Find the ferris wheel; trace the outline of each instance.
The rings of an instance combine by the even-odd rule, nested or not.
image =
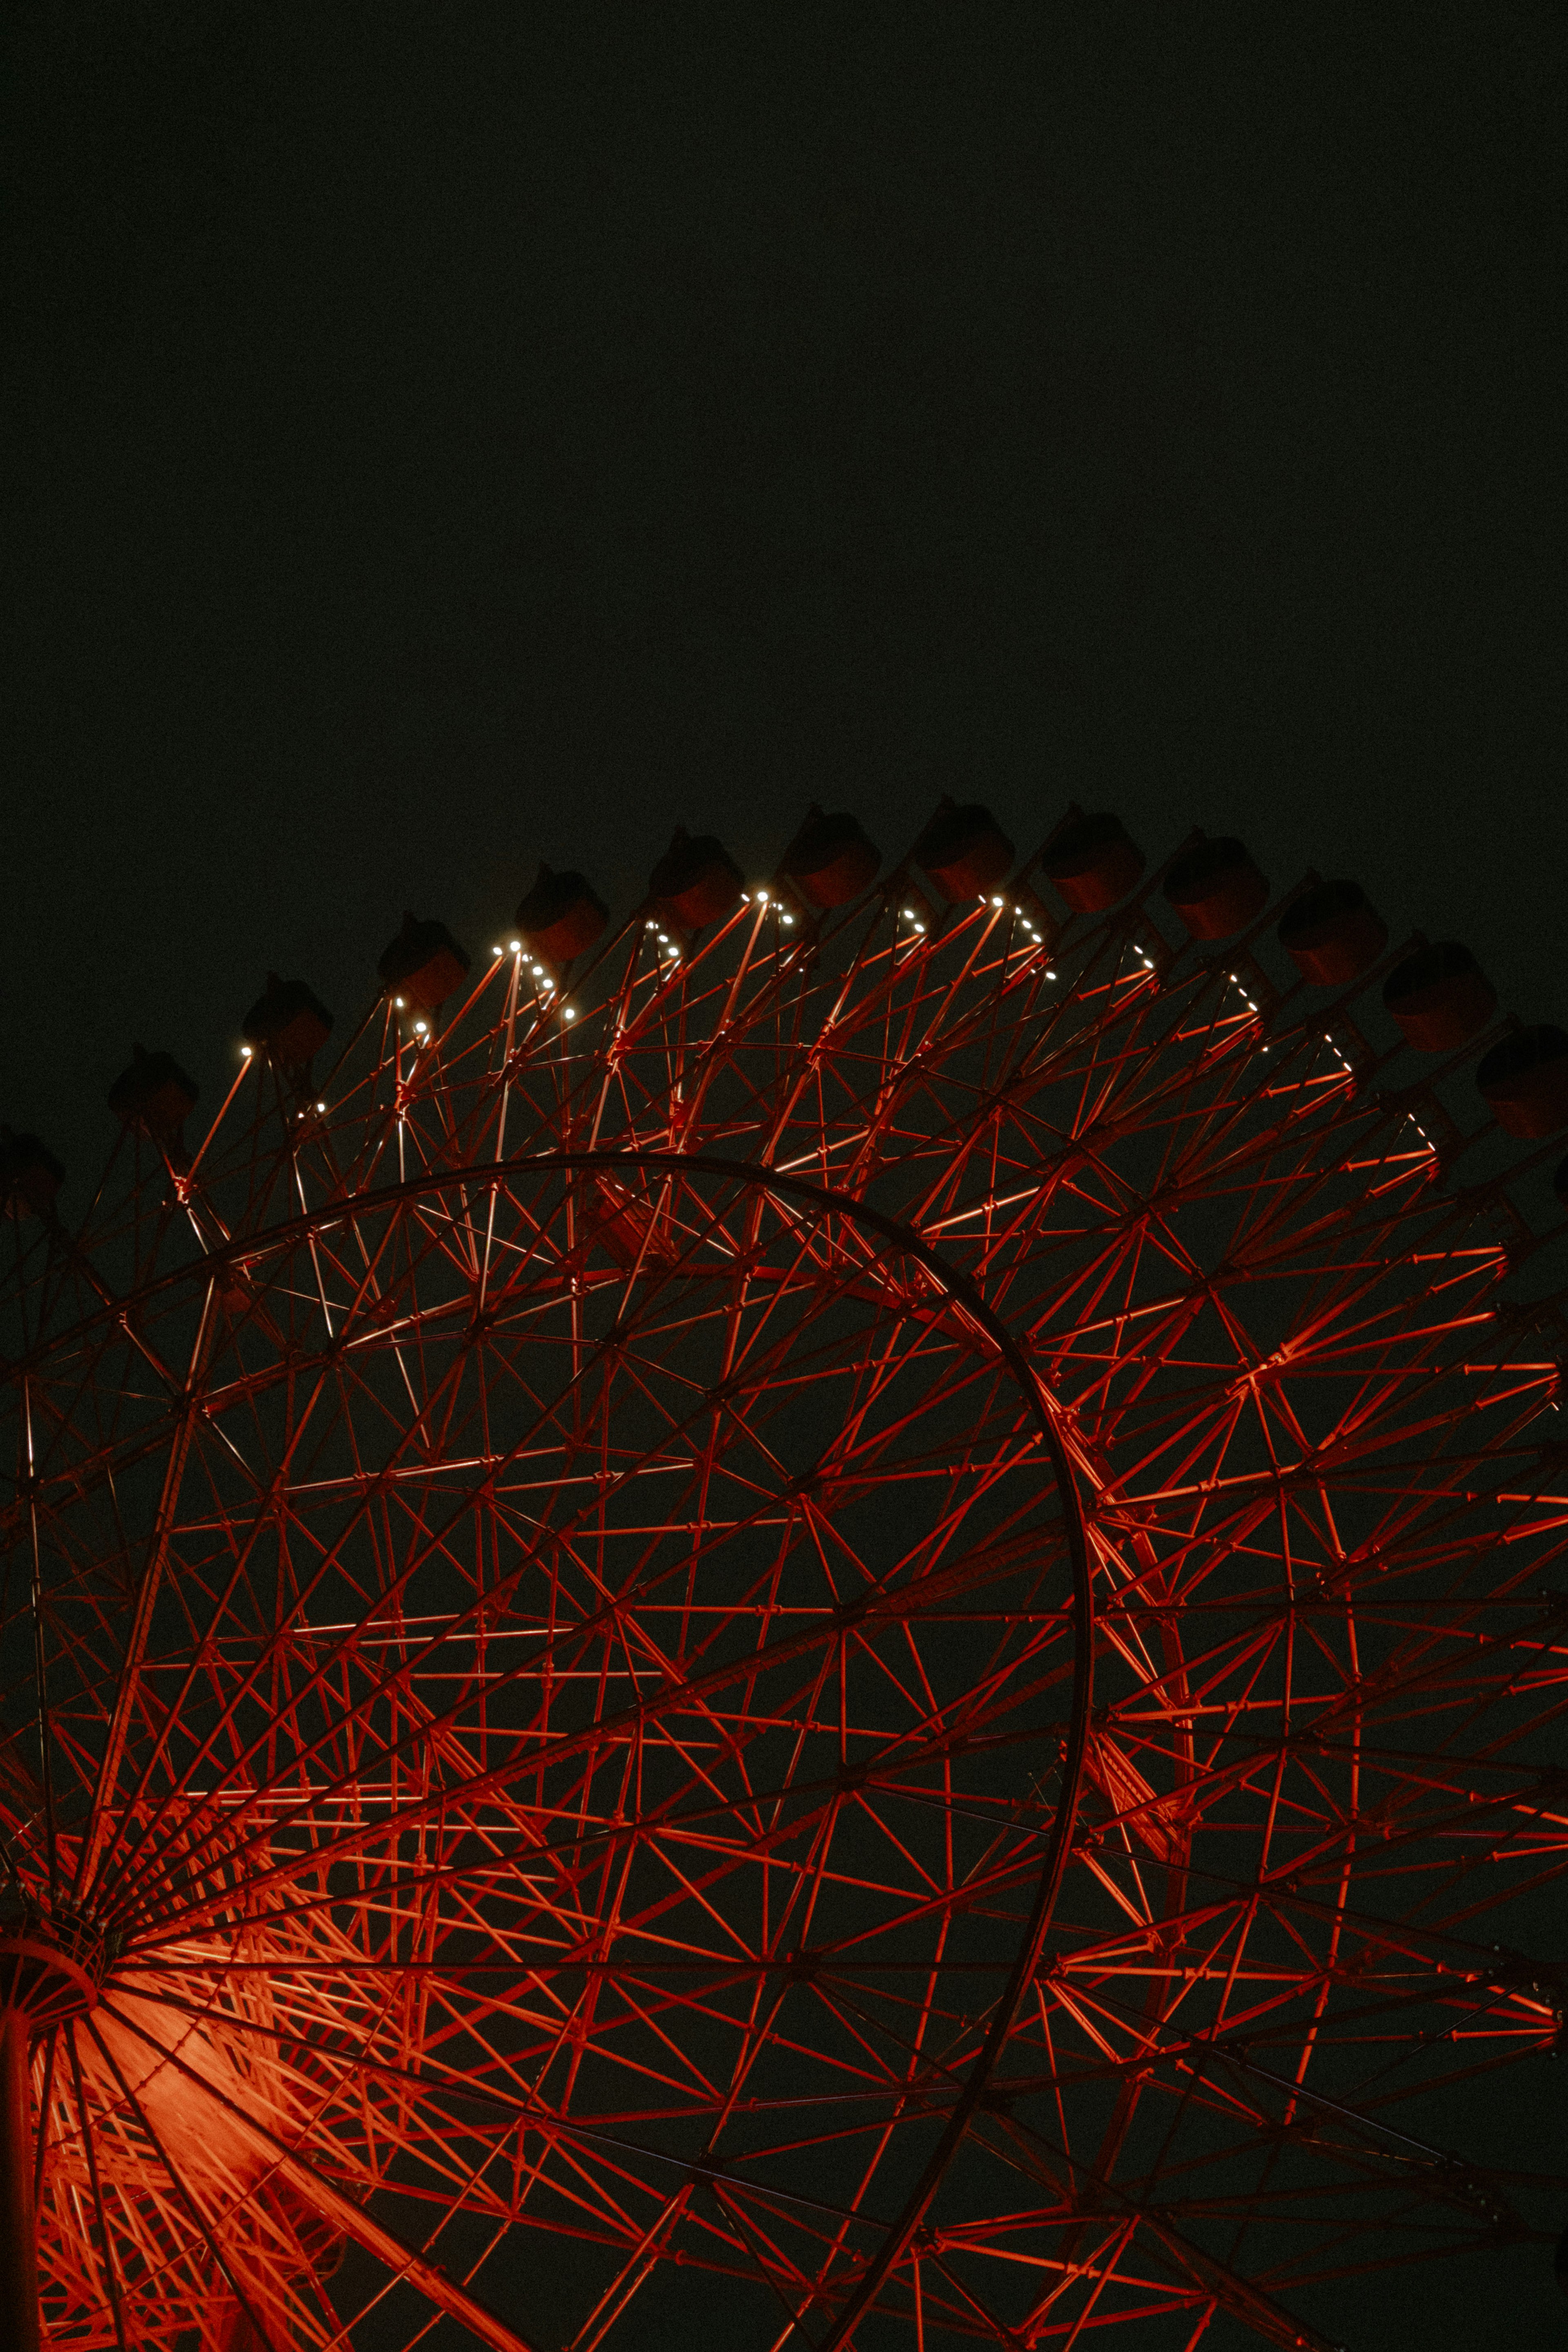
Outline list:
[[[1451,2086],[1555,2048],[1563,1967],[1531,1945],[1531,1895],[1568,1861],[1568,1782],[1552,1753],[1568,1681],[1555,1137],[1568,1122],[1568,1035],[1510,1022],[1465,949],[1389,938],[1356,887],[1312,876],[1277,899],[1241,844],[1194,835],[1152,873],[1115,818],[1073,812],[1021,863],[987,811],[946,804],[889,872],[853,819],[811,812],[766,884],[747,880],[714,839],[677,835],[640,908],[616,926],[582,877],[543,869],[509,928],[473,956],[437,921],[407,917],[348,1042],[305,982],[273,979],[247,1014],[234,1085],[209,1122],[172,1055],[140,1053],[110,1097],[120,1136],[86,1213],[67,1223],[46,1147],[6,1131],[6,1540],[0,1746],[0,2297],[18,2343],[212,2352],[479,2341],[507,2352],[587,2352],[700,2333],[738,2347],[1197,2345],[1218,2314],[1263,2342],[1325,2348],[1335,2280],[1384,2263],[1555,2236],[1566,2181],[1474,2160],[1448,2136]]]

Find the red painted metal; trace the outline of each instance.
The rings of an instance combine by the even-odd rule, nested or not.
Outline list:
[[[39,2315],[33,2205],[33,2142],[28,2086],[28,2034],[26,2015],[9,2008],[0,2011],[0,2337],[17,2352],[38,2352]]]
[[[256,1054],[191,1154],[132,1122],[78,1228],[7,1212],[8,1570],[0,1633],[0,1825],[15,1891],[0,1955],[33,2044],[28,2134],[47,2340],[84,2347],[411,2346],[442,2317],[491,2346],[616,2350],[653,2325],[749,2344],[1196,2342],[1218,2312],[1260,2341],[1322,2346],[1336,2281],[1389,2262],[1555,2236],[1563,2187],[1503,2173],[1452,2146],[1446,2089],[1476,2070],[1537,2063],[1560,2032],[1560,1964],[1531,1945],[1530,1896],[1568,1857],[1568,1809],[1550,1757],[1568,1655],[1557,1309],[1528,1292],[1559,1214],[1540,1150],[1500,1176],[1462,1069],[1422,1083],[1374,980],[1314,1016],[1270,934],[1233,966],[1160,931],[1144,894],[1042,940],[1009,898],[954,905],[938,934],[874,889],[806,923],[758,891],[677,940],[638,916],[572,978],[503,950],[414,1032],[382,995],[308,1094]]]
[[[1484,1100],[1505,1132],[1521,1139],[1538,1139],[1555,1134],[1568,1124],[1568,1034],[1552,1024],[1536,1024],[1518,1030],[1499,1043],[1482,1058],[1477,1072],[1477,1083]]]
[[[152,1137],[176,1137],[197,1100],[198,1087],[167,1052],[149,1053],[139,1044],[134,1046],[132,1062],[110,1088],[108,1101],[112,1112],[128,1125],[136,1125]]]
[[[558,969],[589,950],[601,935],[609,919],[609,911],[579,871],[557,873],[541,860],[534,886],[517,906],[514,919],[530,951]]]
[[[8,1127],[0,1123],[0,1204],[22,1213],[28,1212],[46,1218],[52,1214],[55,1200],[64,1178],[65,1169],[35,1134],[15,1132]]]
[[[275,973],[268,973],[266,992],[248,1010],[242,1024],[242,1034],[256,1051],[267,1054],[282,1070],[299,1070],[328,1044],[334,1018],[306,983],[298,980],[286,982]]]
[[[1419,948],[1392,971],[1383,991],[1384,1003],[1411,1044],[1423,1052],[1448,1052],[1465,1045],[1490,1022],[1497,1009],[1497,993],[1468,949],[1457,941],[1443,941]]]
[[[946,795],[914,848],[914,860],[950,904],[957,904],[993,891],[1005,877],[1013,863],[1014,847],[988,809],[977,803],[959,806]]]
[[[779,871],[809,908],[821,912],[845,905],[861,895],[874,878],[881,863],[880,854],[853,816],[842,813],[826,814],[814,805],[781,859]]]
[[[1141,877],[1146,862],[1140,848],[1128,837],[1118,817],[1107,812],[1086,814],[1074,803],[1046,844],[1040,861],[1042,872],[1074,912],[1103,912],[1127,895]]]
[[[656,865],[650,880],[650,898],[662,918],[685,931],[695,931],[722,919],[732,911],[742,896],[740,872],[715,835],[690,836],[684,827],[676,827],[669,848]]]
[[[1387,929],[1357,884],[1345,880],[1334,880],[1314,886],[1291,903],[1278,927],[1277,938],[1303,979],[1319,985],[1343,986],[1359,978],[1383,952],[1387,943]]]
[[[377,967],[386,994],[399,1005],[432,1015],[463,987],[470,961],[468,954],[439,919],[422,919],[405,909],[399,933],[386,947]]]
[[[1167,871],[1163,894],[1192,938],[1206,941],[1229,937],[1246,928],[1261,912],[1269,898],[1269,885],[1243,844],[1232,837],[1203,838],[1179,854]]]

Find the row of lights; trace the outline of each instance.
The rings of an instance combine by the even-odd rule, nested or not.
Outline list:
[[[1260,1008],[1248,993],[1246,984],[1240,982],[1237,974],[1232,972],[1228,975],[1232,984],[1239,988],[1250,1012],[1256,1013]],[[1266,1055],[1270,1050],[1270,1045],[1265,1043],[1260,1049]],[[1351,1067],[1347,1062],[1343,1065],[1348,1073]]]
[[[530,965],[531,976],[543,982],[542,992],[547,998],[556,993],[556,983],[549,977],[543,963],[536,961]],[[513,955],[521,956],[524,952],[521,940],[513,940],[508,943],[509,950]],[[570,1021],[576,1017],[573,1009],[564,1005],[561,1009],[565,1019]],[[498,943],[491,949],[492,957],[500,958],[506,950]]]
[[[1020,906],[1013,905],[1011,911],[1022,923],[1036,945],[1043,945],[1038,929]],[[542,981],[545,996],[555,994],[555,986],[541,963],[535,961],[530,967],[532,976]],[[742,900],[766,908],[770,902],[768,889],[760,887],[755,893],[742,891]],[[659,944],[668,950],[672,961],[680,961],[681,950],[662,929],[656,933]],[[1324,1038],[1347,1075],[1354,1076],[1353,1068],[1333,1039],[1325,1031]],[[1249,1011],[1256,1013],[1259,1008],[1235,972],[1227,974],[1232,984],[1240,988]],[[913,908],[902,908],[903,919],[911,922],[916,932],[924,936],[927,927],[915,917]],[[422,1019],[413,1024],[414,1034],[421,1038],[428,1036],[428,1024]],[[1429,1151],[1437,1148],[1414,1118],[1410,1119]],[[1136,950],[1146,971],[1155,968],[1147,953],[1141,948]],[[239,1048],[242,1060],[254,1058],[254,1048],[246,1043]],[[780,906],[777,907],[786,925],[793,926],[796,918]],[[1001,910],[1008,904],[1000,895],[990,898],[993,909]],[[521,940],[509,941],[510,951],[517,956],[523,952]],[[560,1007],[565,1021],[575,1020],[575,1010],[568,1005]],[[393,1000],[396,1010],[405,1010],[405,1000],[400,995]],[[492,946],[492,957],[500,958],[505,950],[498,944]],[[319,1100],[314,1108],[324,1115],[327,1104]],[[1053,981],[1058,975],[1053,968],[1048,968],[1046,977]],[[644,929],[657,928],[650,918]],[[297,1115],[302,1119],[309,1114],[302,1110]]]
[[[544,965],[536,961],[530,967],[531,975],[543,981],[543,992],[547,997],[555,994],[555,983],[547,975]],[[766,908],[770,902],[768,888],[759,887],[755,893],[741,891],[742,900]],[[662,930],[656,932],[659,944],[667,949],[672,961],[679,961],[682,950]],[[1011,910],[1021,920],[1034,943],[1042,945],[1038,929],[1019,906]],[[902,909],[904,919],[912,922],[916,932],[924,935],[927,927],[915,917],[913,908]],[[793,927],[796,918],[779,904],[776,907],[785,925]],[[414,1033],[421,1037],[428,1035],[428,1024],[422,1020],[414,1022]],[[508,944],[512,955],[523,954],[521,940],[512,940]],[[507,950],[499,944],[492,945],[492,957],[499,959]],[[562,1006],[563,1018],[570,1022],[576,1017],[573,1008]],[[247,1045],[241,1047],[242,1058],[251,1059],[253,1049]],[[1006,902],[999,897],[992,897],[991,905],[999,910]],[[400,1011],[406,1008],[403,997],[395,997],[393,1005]],[[657,928],[651,918],[645,922],[644,930]],[[1057,976],[1053,969],[1046,973],[1051,980]]]
[[[1020,905],[1014,904],[1011,908],[1013,915],[1022,923],[1031,940],[1038,947],[1044,947],[1044,942],[1038,929]],[[993,896],[990,902],[994,909],[1002,910],[1008,903],[1000,895]],[[1053,968],[1047,968],[1046,977],[1053,981],[1058,975]]]
[[[423,1035],[427,1034],[427,1024],[423,1021],[417,1021],[413,1024],[416,1035]],[[400,1010],[405,1009],[405,1001],[401,995],[393,999],[394,1008]]]
[[[765,908],[770,903],[768,888],[759,887],[755,894],[742,890],[741,897],[746,903],[755,903]],[[781,901],[777,901],[777,909],[786,926],[793,927],[796,918],[783,906]]]
[[[554,993],[555,983],[549,979],[544,966],[536,961],[530,967],[532,975],[544,981],[544,993]],[[510,952],[518,956],[523,952],[521,940],[515,940],[509,942]],[[498,944],[493,946],[491,951],[493,957],[499,958],[503,955],[503,948]]]

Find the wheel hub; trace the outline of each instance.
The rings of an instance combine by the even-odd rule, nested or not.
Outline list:
[[[110,1958],[104,1937],[91,1923],[68,1911],[53,1914],[26,1900],[18,1904],[14,1899],[0,1910],[0,2012],[24,2014],[35,2034],[85,2013],[96,2005]]]

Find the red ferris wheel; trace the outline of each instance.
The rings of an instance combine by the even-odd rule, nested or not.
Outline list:
[[[0,2297],[16,2342],[85,2347],[615,2347],[681,2330],[754,2347],[1197,2345],[1218,2314],[1264,2342],[1325,2348],[1337,2282],[1376,2265],[1554,2235],[1564,2181],[1474,2161],[1448,2135],[1453,2084],[1552,2050],[1562,2027],[1562,1966],[1531,1946],[1532,1894],[1568,1860],[1568,1799],[1552,1752],[1568,1650],[1552,1136],[1568,1121],[1568,1036],[1509,1022],[1464,949],[1388,938],[1355,886],[1311,877],[1278,901],[1239,844],[1195,836],[1153,874],[1114,819],[1071,813],[1022,864],[985,810],[945,805],[890,877],[853,820],[810,814],[767,887],[748,887],[715,841],[677,835],[637,914],[616,929],[581,877],[546,870],[487,957],[408,917],[348,1044],[303,982],[270,981],[215,1118],[169,1055],[140,1055],[111,1096],[122,1133],[85,1216],[63,1223],[45,1148],[7,1137],[6,1556],[0,1726]]]

